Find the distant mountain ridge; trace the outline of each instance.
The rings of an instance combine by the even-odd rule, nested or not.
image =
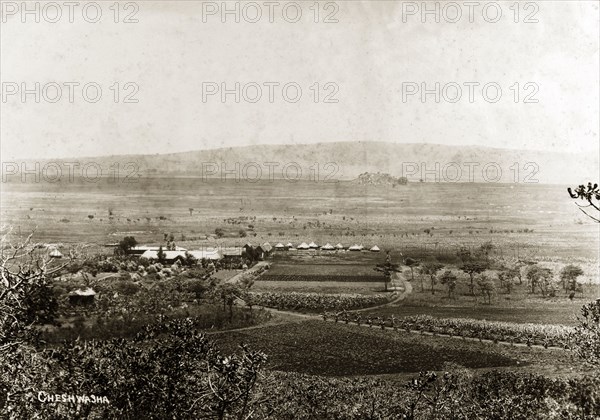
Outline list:
[[[427,182],[484,182],[527,183],[578,184],[599,179],[599,157],[586,154],[577,154],[492,148],[480,146],[453,146],[419,143],[393,143],[360,141],[308,144],[262,145],[222,148],[167,154],[114,155],[90,158],[54,159],[45,162],[77,162],[81,165],[91,162],[110,172],[109,168],[133,163],[138,176],[196,176],[210,178],[232,179],[238,177],[242,179],[327,179],[352,180],[364,173],[386,173],[393,177],[406,177],[410,183],[423,179]]]

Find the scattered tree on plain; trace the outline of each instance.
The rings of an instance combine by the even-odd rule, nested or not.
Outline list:
[[[406,257],[404,264],[410,268],[411,274],[411,281],[414,282],[414,268],[418,266],[420,263],[419,261],[408,257],[407,259]]]
[[[431,288],[431,294],[435,294],[434,286],[436,282],[436,275],[438,271],[442,269],[444,265],[435,260],[431,260],[423,263],[421,270],[425,274],[430,276]]]
[[[498,272],[498,277],[501,289],[507,294],[511,294],[514,285],[513,280],[518,277],[516,268],[504,268]]]
[[[215,298],[223,302],[223,310],[229,309],[229,315],[231,321],[233,317],[233,307],[235,300],[239,298],[242,299],[244,295],[244,291],[239,285],[231,283],[222,283],[215,288],[214,294]]]
[[[393,264],[391,261],[391,256],[388,250],[386,253],[386,260],[384,264],[378,264],[373,270],[383,273],[384,279],[384,283],[385,291],[389,290],[388,289],[388,284],[391,280],[391,278],[394,272],[398,272],[399,268],[398,264]]]
[[[475,296],[475,285],[474,283],[476,274],[481,274],[490,267],[490,261],[477,252],[472,252],[467,248],[463,247],[459,250],[458,255],[462,262],[459,268],[464,272],[469,275],[470,278],[469,291],[472,296]]]
[[[552,289],[551,284],[553,275],[552,271],[548,268],[541,267],[537,265],[532,265],[527,269],[526,276],[527,279],[531,288],[531,293],[535,294],[536,288],[538,288],[544,297],[548,293],[552,294]]]
[[[571,291],[575,292],[577,289],[577,278],[583,275],[584,273],[581,267],[571,264],[570,264],[562,268],[560,273],[560,277],[562,284],[563,289],[566,291]]]
[[[448,297],[454,299],[455,299],[455,291],[457,283],[457,277],[452,271],[448,270],[446,270],[440,277],[439,279],[441,284],[442,284],[447,286],[448,293]]]
[[[477,280],[477,285],[479,286],[481,294],[484,298],[484,302],[491,304],[491,300],[496,290],[496,287],[493,279],[485,274],[481,274]]]

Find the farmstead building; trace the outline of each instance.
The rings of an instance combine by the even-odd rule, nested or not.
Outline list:
[[[160,247],[158,246],[136,246],[131,248],[130,247],[129,253],[133,255],[143,255],[145,252],[150,251],[158,252],[158,251]],[[181,247],[176,246],[174,251],[186,251],[186,249]],[[164,246],[163,249],[165,248]]]
[[[206,250],[178,251],[163,251],[165,257],[165,261],[170,264],[171,264],[179,260],[184,261],[187,257],[187,255],[190,255],[199,261],[203,259],[212,260],[220,260],[222,257],[218,250],[211,248]],[[147,250],[139,257],[141,258],[151,260],[158,260],[158,251],[151,250]]]

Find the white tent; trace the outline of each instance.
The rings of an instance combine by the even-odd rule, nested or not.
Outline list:
[[[50,257],[53,258],[62,258],[63,256],[61,252],[57,249],[53,249],[49,254]]]
[[[275,245],[275,249],[277,250],[281,250],[285,249],[285,246],[281,243],[279,243]]]
[[[302,250],[306,250],[310,248],[309,245],[304,242],[299,245],[298,245],[297,249]]]
[[[329,243],[328,243],[320,248],[323,250],[335,250],[335,247],[333,246]]]
[[[344,246],[340,243],[339,243],[334,247],[339,250],[345,249],[344,248]]]
[[[308,248],[314,249],[318,249],[319,247],[315,242],[311,242],[308,246],[310,247]]]
[[[380,248],[376,245],[375,245],[369,250],[372,252],[380,252]]]
[[[287,248],[293,248],[293,244],[290,242],[289,241],[286,245]]]
[[[361,251],[362,248],[358,245],[356,244],[354,245],[349,247],[348,249],[351,251]]]
[[[96,295],[96,292],[92,289],[89,287],[88,287],[84,289],[78,289],[74,291],[70,292],[70,295],[84,296],[92,296]]]

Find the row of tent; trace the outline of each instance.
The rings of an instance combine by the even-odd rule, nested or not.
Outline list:
[[[316,250],[318,249],[323,250],[327,250],[331,251],[338,250],[361,251],[365,250],[365,246],[356,244],[349,247],[346,247],[339,243],[335,246],[328,243],[326,245],[320,246],[313,242],[309,244],[303,242],[296,247],[291,243],[284,245],[283,243],[279,243],[274,246],[275,250],[295,250],[293,249],[302,250]],[[375,245],[368,250],[374,252],[379,252],[380,248],[376,245]],[[267,245],[271,246],[268,243],[264,245]]]

